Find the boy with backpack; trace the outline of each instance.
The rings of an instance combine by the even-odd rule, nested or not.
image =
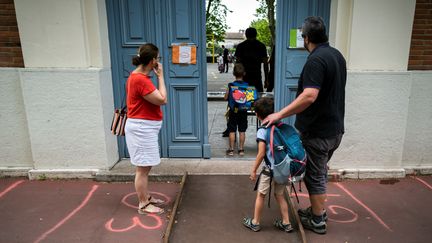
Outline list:
[[[269,132],[271,132],[271,128],[266,129],[265,127],[260,127],[257,132],[258,152],[253,166],[251,171],[250,178],[252,181],[256,180],[258,168],[264,159],[266,163],[262,171],[259,175],[256,187],[258,189],[255,203],[254,218],[246,217],[243,220],[243,225],[255,232],[259,231],[261,228],[260,224],[261,214],[264,204],[264,200],[269,191],[271,192],[271,188],[273,185],[274,195],[280,208],[281,219],[274,221],[274,226],[283,231],[289,233],[293,231],[293,227],[290,223],[288,211],[288,204],[284,197],[284,192],[286,185],[279,178],[273,177],[275,171],[272,164],[267,163],[271,160],[276,160],[276,152],[274,152],[270,145],[275,145],[269,141]],[[273,99],[266,97],[261,97],[255,104],[255,111],[257,118],[261,121],[270,114],[274,113],[274,103]],[[274,147],[282,147],[279,143]],[[283,125],[287,126],[289,125],[283,124]]]
[[[234,148],[236,135],[237,129],[239,133],[239,141],[238,154],[243,157],[244,153],[245,133],[248,126],[247,115],[247,111],[252,109],[253,103],[257,98],[255,87],[249,86],[247,82],[243,81],[243,78],[245,74],[245,70],[243,64],[235,64],[233,74],[235,77],[235,81],[228,84],[228,87],[225,94],[224,99],[228,101],[229,108],[228,121],[227,128],[229,132],[229,149],[225,152],[229,156],[234,156]]]

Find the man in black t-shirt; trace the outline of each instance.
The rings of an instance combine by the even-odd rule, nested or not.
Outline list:
[[[303,24],[302,33],[305,48],[310,53],[301,73],[298,83],[297,98],[287,106],[280,111],[272,114],[263,120],[263,124],[271,124],[283,118],[296,114],[296,120],[295,125],[301,134],[302,143],[307,153],[306,173],[304,180],[308,190],[311,207],[298,211],[302,223],[305,228],[320,234],[325,234],[327,215],[325,209],[327,174],[327,164],[340,143],[344,132],[345,96],[345,89],[347,72],[345,59],[339,51],[329,46],[324,23],[322,17],[308,17]]]
[[[268,60],[267,51],[265,45],[256,39],[257,33],[256,29],[251,27],[251,28],[246,29],[245,34],[247,39],[239,44],[238,45],[235,52],[236,62],[242,63],[245,68],[246,74],[244,77],[244,81],[246,81],[249,85],[254,86],[258,92],[263,92],[263,87],[261,69],[261,63],[265,64],[264,65],[264,72],[265,82],[267,82],[268,76]]]

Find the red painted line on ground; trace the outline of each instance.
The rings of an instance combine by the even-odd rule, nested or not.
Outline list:
[[[366,205],[358,199],[347,189],[342,185],[338,183],[335,183],[336,185],[337,186],[350,196],[350,197],[364,208],[381,224],[388,230],[392,232],[394,231],[378,216],[378,215]]]
[[[309,195],[305,193],[297,193],[297,196],[302,197],[310,198],[309,197]],[[338,197],[341,195],[339,194],[327,194],[327,197]],[[295,196],[295,193],[293,192],[292,191],[291,196]]]
[[[432,186],[425,181],[417,177],[411,177],[413,178],[420,182],[430,189],[432,190]]]
[[[99,186],[97,185],[93,185],[92,189],[89,192],[85,198],[77,208],[76,208],[63,219],[53,227],[38,238],[35,242],[36,243],[37,243],[43,240],[50,234],[60,227],[61,226],[68,220],[84,207],[88,202],[92,196],[94,192],[98,189]]]
[[[16,182],[11,185],[3,191],[0,194],[0,198],[1,198],[10,191],[12,190],[20,184],[24,182],[24,180],[20,180]]]

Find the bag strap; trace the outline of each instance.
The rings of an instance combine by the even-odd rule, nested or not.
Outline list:
[[[125,91],[122,98],[121,103],[121,111],[123,111],[127,110],[127,96],[128,84],[127,86],[128,82],[128,79],[126,79],[125,84]],[[129,78],[132,73],[133,72],[128,71],[125,69],[124,70],[124,71],[128,72],[128,76]]]
[[[268,196],[268,206],[270,209],[271,192],[272,185],[272,181],[273,175],[271,169],[270,172],[265,171],[265,169],[262,169],[262,170],[259,175],[254,187],[254,191],[257,191],[262,174],[266,175],[270,177],[270,184]]]
[[[299,199],[297,193],[293,182],[291,180],[291,187],[294,191],[298,204],[299,203]],[[301,191],[301,186],[299,190]]]
[[[280,122],[277,124],[273,124],[271,125],[270,136],[270,149],[272,157],[274,158],[274,153],[273,144],[275,128],[276,126],[278,127],[282,125],[284,123]],[[284,139],[283,141],[284,145],[288,146],[287,145]],[[280,132],[278,132],[279,134],[280,136]]]

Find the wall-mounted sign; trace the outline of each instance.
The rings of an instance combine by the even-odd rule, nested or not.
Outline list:
[[[178,43],[180,44],[172,44],[172,62],[175,64],[196,64],[196,45],[186,44]]]
[[[302,33],[301,29],[291,29],[290,31],[289,48],[304,48],[304,42],[302,37]]]

